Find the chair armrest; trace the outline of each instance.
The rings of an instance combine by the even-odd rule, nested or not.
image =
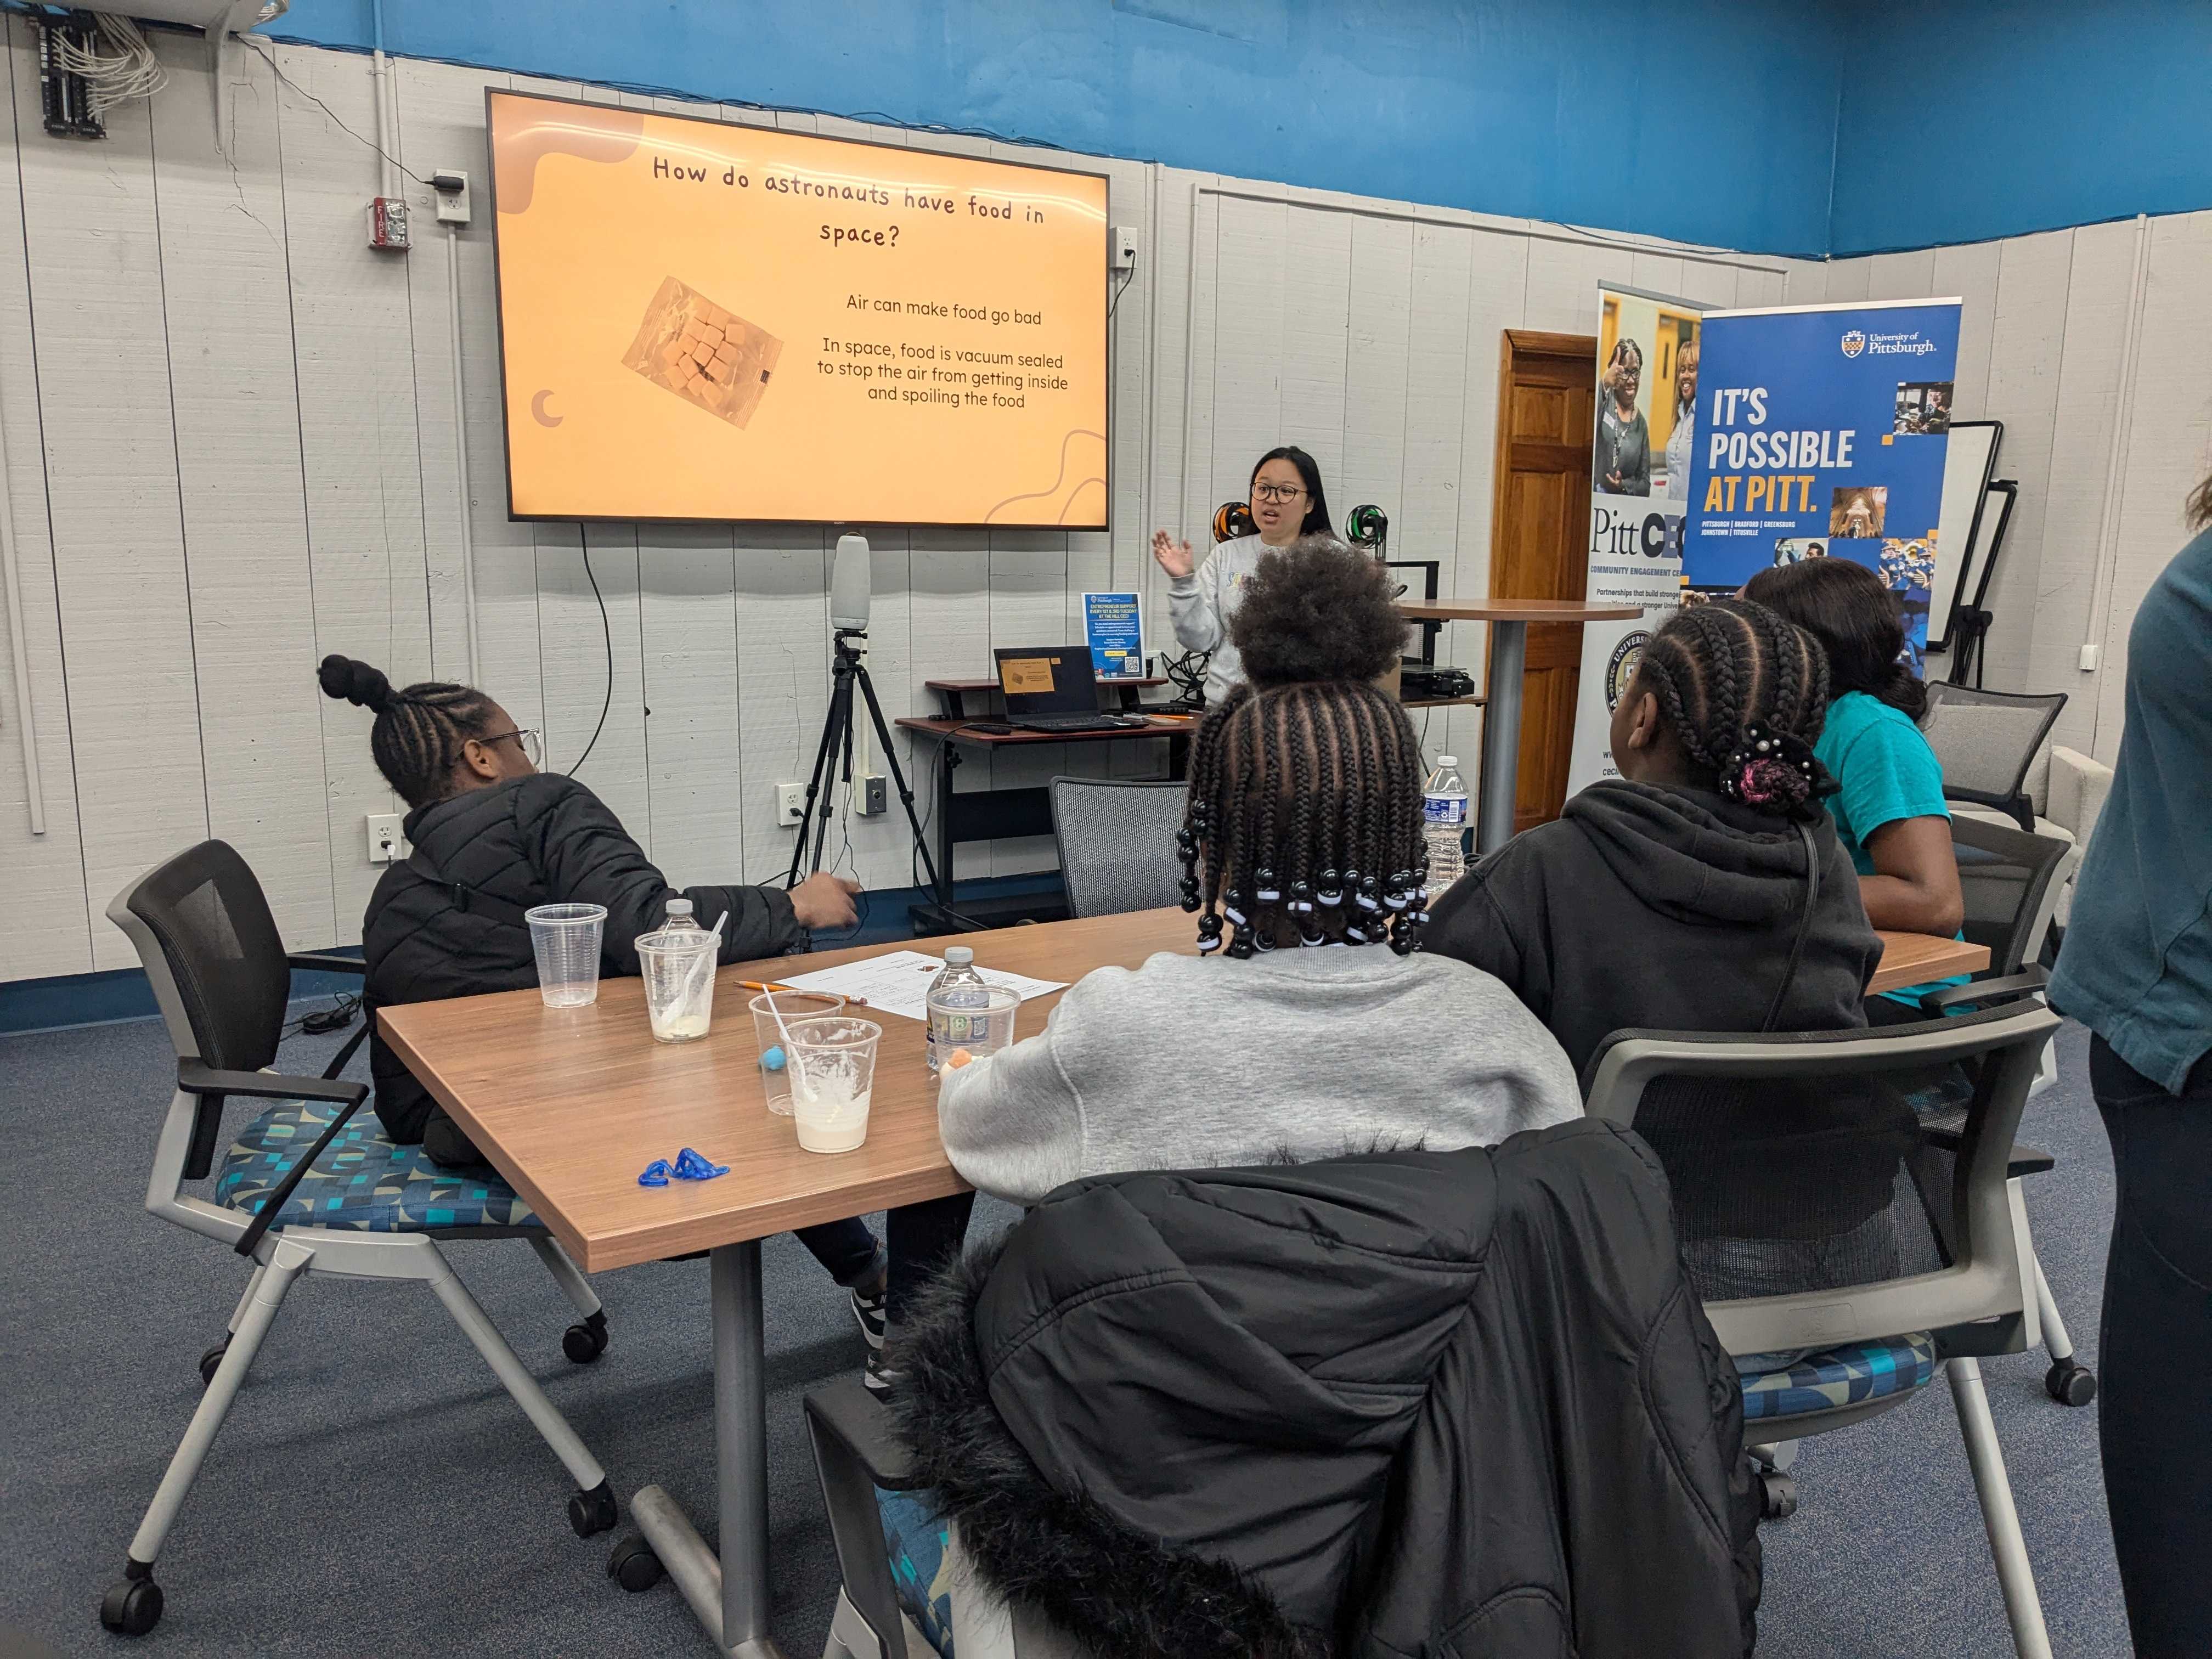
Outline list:
[[[847,1376],[805,1395],[805,1406],[812,1420],[857,1460],[875,1486],[891,1491],[914,1490],[921,1484],[914,1475],[910,1454],[893,1430],[886,1408],[856,1379]]]
[[[1952,987],[1925,994],[1917,1000],[1921,1009],[1931,1016],[1943,1016],[1954,1007],[1970,1007],[2007,1001],[2040,994],[2048,984],[2048,973],[2039,965],[2032,965],[2014,975]]]
[[[254,1072],[224,1071],[209,1067],[197,1060],[182,1060],[178,1065],[178,1087],[187,1093],[198,1096],[234,1095],[258,1099],[304,1099],[356,1108],[368,1097],[368,1084]]]
[[[2114,776],[2112,768],[2068,747],[2056,745],[2051,751],[2049,816],[2072,831],[2078,843],[2086,846],[2108,795]]]
[[[2007,795],[1947,784],[1944,789],[1945,799],[1951,801],[1960,801],[1995,810],[2006,815],[2024,831],[2033,834],[2035,814],[2033,802],[2025,793]]]
[[[366,963],[363,958],[333,953],[311,952],[288,952],[287,962],[295,969],[321,971],[365,975]]]

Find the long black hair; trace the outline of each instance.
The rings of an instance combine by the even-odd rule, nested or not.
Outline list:
[[[368,708],[376,716],[371,736],[372,757],[388,783],[414,809],[433,805],[453,793],[453,776],[469,739],[481,740],[491,733],[495,703],[484,692],[453,684],[424,682],[395,691],[384,673],[368,664],[334,654],[323,659],[317,676],[325,695]]]
[[[1400,656],[1406,627],[1393,605],[1386,572],[1368,556],[1316,537],[1262,556],[1231,628],[1250,678],[1207,711],[1192,742],[1186,821],[1180,832],[1185,908],[1200,912],[1200,951],[1220,949],[1226,924],[1229,955],[1243,957],[1296,938],[1310,945],[1389,943],[1401,954],[1415,950],[1425,915],[1421,750],[1402,704],[1374,683]]]
[[[1900,711],[1917,724],[1925,717],[1929,702],[1925,684],[1903,659],[1906,635],[1900,601],[1874,571],[1848,558],[1829,556],[1766,569],[1753,578],[1745,589],[1746,598],[1769,607],[1817,638],[1827,655],[1832,696],[1859,690]]]
[[[1299,532],[1301,536],[1334,534],[1318,465],[1308,453],[1295,446],[1282,446],[1268,451],[1255,462],[1248,487],[1248,498],[1256,484],[1259,470],[1272,460],[1286,460],[1299,472],[1309,503]]]
[[[1787,817],[1808,817],[1833,785],[1811,750],[1824,728],[1831,680],[1825,654],[1814,636],[1764,605],[1748,601],[1724,600],[1680,610],[1661,628],[1644,648],[1632,689],[1653,694],[1691,764],[1733,799],[1758,811]]]

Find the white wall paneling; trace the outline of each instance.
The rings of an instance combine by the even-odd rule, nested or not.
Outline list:
[[[363,246],[363,214],[377,174],[368,71],[362,56],[260,44],[240,57],[223,150],[212,143],[214,89],[192,41],[161,40],[172,83],[153,103],[119,106],[105,143],[52,140],[42,131],[27,24],[9,19],[14,189],[0,190],[0,395],[32,708],[0,672],[0,724],[34,720],[48,830],[31,836],[19,744],[0,743],[0,979],[71,973],[131,960],[100,909],[140,870],[209,833],[232,840],[255,866],[295,947],[353,940],[372,882],[362,819],[398,805],[371,763],[367,714],[319,696],[313,669],[331,651],[374,661],[396,682],[468,676],[462,515],[473,538],[479,682],[568,767],[608,714],[583,774],[679,882],[775,877],[790,860],[771,786],[806,777],[830,693],[827,580],[835,534],[818,527],[514,524],[507,516],[488,190],[474,222],[447,240],[421,178],[454,167],[484,182],[483,88],[504,85],[684,111],[695,106],[434,63],[394,64],[398,145],[419,235],[404,257]],[[2109,754],[2118,743],[2118,678],[2134,604],[2179,539],[2179,501],[2203,459],[2207,215],[2155,222],[2101,675],[2081,674],[2133,290],[2131,224],[1831,263],[1764,258],[1105,160],[1111,222],[1139,230],[1138,269],[1113,301],[1112,531],[874,533],[870,663],[888,717],[932,709],[924,680],[986,674],[992,645],[1079,641],[1083,591],[1139,587],[1152,649],[1175,649],[1147,543],[1156,525],[1208,546],[1210,515],[1269,447],[1298,441],[1320,459],[1336,512],[1372,500],[1390,514],[1394,556],[1439,561],[1446,593],[1486,592],[1500,331],[1510,327],[1595,332],[1601,278],[1723,307],[1957,292],[1967,299],[1958,376],[1961,409],[2008,422],[2001,467],[2023,490],[1996,592],[1990,683],[2071,690],[2063,739]],[[1161,745],[1042,745],[963,765],[963,790],[1157,766]],[[909,841],[895,799],[887,816],[834,826],[830,857],[878,890],[908,884]],[[726,118],[1030,161],[989,141],[706,106]],[[1049,862],[1049,845],[1033,839],[964,845],[959,875],[1018,874]],[[457,261],[469,499],[459,492],[449,291]],[[1478,714],[1427,716],[1426,747],[1476,752]],[[896,746],[926,812],[934,810],[930,750]],[[1446,659],[1480,667],[1480,630],[1447,635]]]

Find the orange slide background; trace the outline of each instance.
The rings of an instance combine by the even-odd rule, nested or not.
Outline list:
[[[511,510],[517,517],[743,520],[1104,528],[1107,520],[1106,180],[1102,177],[506,93],[489,99]],[[883,191],[892,206],[770,191],[769,178]],[[958,362],[960,350],[1061,358],[1055,368]],[[978,319],[908,314],[908,301],[980,311]],[[1024,386],[958,386],[940,375],[1020,375]],[[890,245],[823,240],[822,226],[890,236]],[[1024,400],[1022,408],[914,400],[963,394]],[[891,357],[825,349],[824,341],[888,344]],[[953,200],[952,214],[906,206],[908,191]],[[654,158],[708,174],[704,182],[654,175]],[[1012,219],[971,215],[969,198],[1012,208]],[[896,378],[844,373],[854,364],[894,368]],[[1041,314],[1037,325],[989,320],[993,313]],[[1027,385],[1035,377],[1065,377],[1066,390]]]

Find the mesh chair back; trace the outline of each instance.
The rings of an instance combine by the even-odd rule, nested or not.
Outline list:
[[[2045,919],[2049,888],[2073,848],[2067,841],[1999,825],[1978,818],[1954,817],[1952,830],[1966,910],[1963,932],[1969,941],[1989,948],[1992,964],[1984,977],[2000,977],[2018,972],[2042,942],[2036,936]]]
[[[2032,696],[1991,692],[1938,682],[1929,684],[1929,714],[1922,727],[1943,770],[1946,794],[2014,811],[2021,797],[2025,781],[2042,744],[2067,701],[2066,693]]]
[[[162,1005],[179,1058],[197,1058],[216,1069],[252,1072],[270,1066],[277,1051],[291,981],[287,954],[258,881],[240,855],[225,842],[211,839],[178,854],[141,878],[110,906],[109,914],[132,937]]]
[[[1119,781],[1062,776],[1053,779],[1048,792],[1071,915],[1084,918],[1162,908],[1180,902],[1181,871],[1175,837],[1183,817],[1187,787],[1182,782]]]
[[[2021,1313],[2023,1273],[2005,1187],[2012,1140],[2044,1042],[2059,1021],[2039,1003],[2012,1003],[1966,1016],[1876,1030],[1747,1036],[1622,1031],[1606,1039],[1585,1071],[1590,1115],[1634,1127],[1660,1158],[1674,1191],[1686,1265],[1724,1344],[1735,1353],[1820,1348],[1934,1329],[1954,1353],[2005,1352],[2019,1325],[1960,1333],[1955,1328]],[[1976,1093],[1956,1158],[1924,1148],[1899,1083],[1931,1066],[1976,1060]]]

